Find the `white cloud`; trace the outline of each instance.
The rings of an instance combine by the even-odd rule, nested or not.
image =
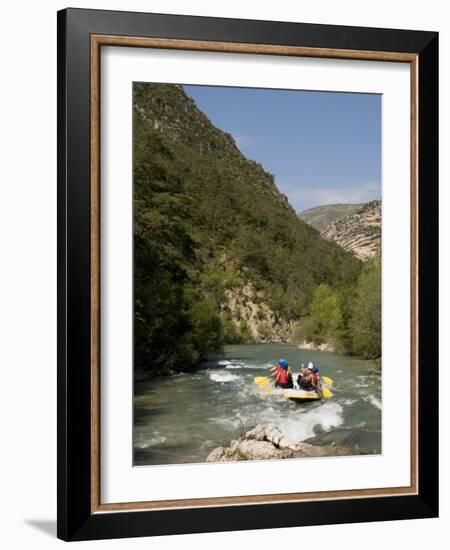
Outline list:
[[[280,190],[288,197],[289,201],[296,210],[300,211],[317,206],[329,204],[348,203],[361,203],[380,198],[381,194],[381,186],[379,182],[373,181],[342,187],[308,187],[300,185],[286,184],[277,184]]]

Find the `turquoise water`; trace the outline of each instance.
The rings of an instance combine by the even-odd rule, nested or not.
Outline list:
[[[232,439],[236,439],[245,431],[261,423],[274,422],[292,442],[306,441],[318,445],[333,443],[352,448],[355,453],[376,454],[381,452],[381,376],[372,373],[373,363],[356,358],[331,353],[300,350],[295,346],[287,344],[228,345],[224,354],[200,365],[194,372],[180,374],[170,377],[156,377],[135,383],[133,445],[134,443],[134,465],[204,462],[210,451],[219,446],[228,445]],[[301,362],[313,361],[323,374],[334,380],[332,399],[317,402],[297,403],[275,395],[264,396],[253,381],[255,376],[264,376],[279,358],[286,358],[296,374]]]

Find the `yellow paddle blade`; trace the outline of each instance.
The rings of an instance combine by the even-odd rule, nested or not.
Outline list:
[[[331,385],[333,384],[333,380],[330,378],[326,376],[321,376],[321,378],[327,385]]]
[[[254,382],[261,388],[263,388],[272,382],[271,381],[269,378],[265,377],[255,377]]]
[[[254,378],[254,382],[258,385],[261,390],[265,390],[262,394],[263,397],[265,397],[271,393],[272,389],[272,380],[267,377],[263,377],[259,376],[261,377],[256,377]]]
[[[322,387],[322,396],[325,400],[326,399],[333,397],[333,393],[331,391],[324,387]]]

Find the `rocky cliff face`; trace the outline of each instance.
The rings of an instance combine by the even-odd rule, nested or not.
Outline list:
[[[257,342],[285,342],[290,341],[294,327],[294,323],[285,320],[275,313],[268,304],[267,298],[263,292],[257,292],[254,288],[251,282],[247,282],[243,287],[226,290],[225,295],[226,301],[222,309],[230,313],[232,321],[241,334],[248,334],[249,340]]]
[[[337,242],[344,250],[352,252],[359,259],[365,261],[372,257],[381,254],[381,200],[375,200],[363,205],[355,211],[341,219],[331,224],[321,231],[321,236],[327,240]]]

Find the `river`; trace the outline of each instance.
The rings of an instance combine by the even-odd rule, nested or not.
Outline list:
[[[155,377],[135,383],[134,408],[134,465],[171,464],[202,462],[215,447],[228,445],[231,440],[239,438],[241,432],[262,423],[273,422],[279,427],[287,438],[293,442],[306,441],[315,445],[336,444],[352,448],[356,453],[377,454],[381,452],[381,377],[370,370],[374,363],[340,354],[303,350],[288,344],[227,345],[224,354],[198,366],[194,372],[165,377]],[[332,378],[334,398],[320,402],[296,403],[274,395],[263,396],[253,381],[255,376],[264,376],[280,357],[286,359],[297,374],[300,362],[313,361],[322,374]]]

